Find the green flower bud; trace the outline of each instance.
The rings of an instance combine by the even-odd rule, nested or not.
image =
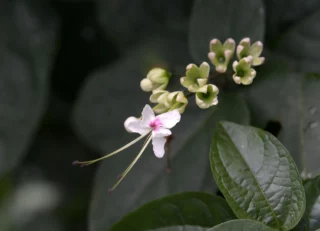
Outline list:
[[[166,108],[164,104],[160,104],[156,105],[153,109],[155,113],[160,114],[167,112],[169,109],[167,107]]]
[[[154,90],[152,94],[149,99],[151,101],[149,102],[155,103],[159,103],[164,104],[164,103],[167,99],[167,97],[169,93],[168,91],[164,90]]]
[[[168,91],[160,90],[155,90],[151,96],[150,97],[150,101],[154,103],[159,103],[154,107],[154,111],[157,113],[162,113],[166,112],[170,110],[178,109],[178,110],[181,115],[184,111],[186,106],[187,106],[188,102],[187,98],[184,96],[183,92],[179,91],[174,92],[170,93]]]
[[[232,38],[228,38],[224,43],[223,46],[220,41],[221,40],[215,39],[211,40],[210,45],[210,52],[208,53],[208,57],[212,63],[216,67],[216,71],[222,73],[224,73],[227,69],[229,63],[234,54],[235,48],[235,42]]]
[[[212,84],[208,84],[200,88],[196,94],[196,102],[199,107],[203,109],[209,108],[210,106],[217,105],[218,103],[217,94],[218,96],[219,90],[216,86]]]
[[[151,80],[150,80],[146,78],[145,78],[140,82],[140,86],[143,91],[148,92],[152,91],[154,89],[154,85]]]
[[[147,79],[150,79],[152,82],[160,84],[168,83],[171,76],[167,71],[161,68],[154,68],[150,70],[147,75]]]
[[[197,67],[197,65],[193,64],[189,64],[186,68],[186,75],[185,77],[181,77],[180,80],[181,84],[185,87],[191,92],[197,92],[198,89],[203,86],[207,83],[210,70],[210,67],[208,63],[204,62],[199,66],[201,67]]]
[[[153,68],[148,72],[147,77],[141,81],[140,85],[143,91],[149,92],[157,89],[160,90],[164,90],[167,86],[171,77],[170,73],[169,73],[165,70],[161,68]]]
[[[259,57],[261,54],[263,49],[263,45],[261,41],[258,41],[251,45],[250,38],[246,38],[242,39],[237,47],[237,49],[236,53],[239,60],[248,56],[252,56],[253,58],[252,64],[253,66],[257,66],[263,64],[265,60],[265,58],[263,57]]]
[[[252,60],[253,60],[252,56],[248,56],[244,58],[243,58],[238,62],[239,61],[234,61],[233,65],[233,69],[235,72],[233,76],[235,83],[240,84],[248,85],[251,84],[256,75],[256,71],[252,68],[251,69]]]
[[[186,107],[188,103],[188,101],[183,92],[180,91],[176,91],[168,94],[167,100],[164,105],[169,109],[171,110],[178,109],[178,110],[181,115],[185,110]]]

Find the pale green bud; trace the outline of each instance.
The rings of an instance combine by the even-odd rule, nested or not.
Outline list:
[[[169,93],[168,91],[164,90],[154,90],[152,94],[149,99],[151,101],[149,102],[155,103],[159,103],[164,104],[164,103],[167,99],[167,97]]]
[[[154,68],[150,70],[147,75],[147,78],[151,80],[152,82],[160,84],[168,83],[171,76],[167,71],[161,68]]]
[[[239,60],[248,56],[252,56],[253,60],[252,59],[252,64],[253,66],[257,66],[260,65],[264,63],[265,59],[264,57],[259,57],[261,54],[263,50],[263,45],[261,41],[258,41],[251,45],[251,43],[250,38],[246,38],[242,39],[237,47],[237,49],[236,53]]]
[[[160,114],[167,112],[169,109],[167,107],[166,108],[164,104],[160,104],[156,105],[153,109],[155,113]]]
[[[154,89],[154,85],[151,80],[150,80],[146,78],[145,78],[140,82],[140,86],[143,91],[148,92],[152,91]]]
[[[140,85],[142,90],[148,92],[155,90],[164,90],[167,86],[171,77],[171,75],[165,70],[161,68],[152,68],[148,73],[146,78],[141,81]]]
[[[165,106],[171,110],[178,109],[179,113],[182,114],[185,110],[186,107],[188,103],[188,99],[187,99],[182,91],[178,91],[170,93],[169,93],[167,97],[167,101],[165,102]]]
[[[251,69],[252,60],[253,60],[252,56],[248,56],[244,58],[243,58],[238,62],[239,61],[234,61],[233,65],[233,69],[235,72],[233,76],[235,83],[240,84],[248,85],[251,84],[256,75],[256,71],[252,68]]]
[[[196,94],[196,102],[199,107],[203,109],[205,109],[218,104],[218,101],[217,96],[219,92],[219,90],[216,86],[212,84],[208,84],[200,88]]]
[[[154,111],[157,113],[162,113],[166,112],[170,110],[178,109],[178,110],[181,115],[184,111],[186,106],[187,106],[188,102],[187,98],[184,96],[183,92],[179,91],[169,93],[168,91],[160,90],[155,90],[151,96],[150,97],[150,101],[154,103],[159,103],[154,107]]]
[[[229,63],[234,54],[235,48],[235,42],[232,38],[229,38],[224,42],[223,46],[220,41],[221,40],[215,39],[211,40],[210,45],[210,52],[208,53],[208,57],[212,63],[215,67],[217,72],[224,73],[227,69]]]
[[[181,84],[185,87],[191,92],[196,92],[199,88],[203,86],[207,83],[210,70],[210,67],[208,63],[204,62],[198,67],[197,65],[193,64],[189,64],[186,68],[186,75],[185,77],[181,77],[180,80]]]
[[[165,103],[167,100],[169,93],[168,91],[162,90],[154,90],[152,94],[149,99],[153,103],[159,103],[154,107],[154,111],[159,114],[166,112],[170,109],[165,106]]]

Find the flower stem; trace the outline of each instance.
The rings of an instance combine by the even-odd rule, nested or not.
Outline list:
[[[113,191],[121,182],[128,173],[132,168],[141,156],[152,139],[152,134],[150,134],[147,139],[144,145],[139,153],[136,157],[132,162],[121,175],[120,179],[118,180],[114,186],[110,189],[109,190],[109,191]]]
[[[78,161],[74,162],[75,164],[79,164],[83,166],[86,166],[97,162],[110,157],[126,149],[134,144],[143,138],[150,133],[145,133],[147,134],[142,135],[129,143],[122,147],[109,154],[106,155],[100,158],[88,161],[84,161],[80,162]]]

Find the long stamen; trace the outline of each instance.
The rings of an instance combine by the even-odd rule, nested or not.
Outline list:
[[[136,157],[132,162],[121,175],[121,176],[114,186],[110,189],[109,188],[109,192],[113,191],[121,182],[129,172],[141,156],[148,145],[152,139],[152,134],[150,134],[147,139],[144,145],[139,153]]]
[[[76,165],[86,166],[97,162],[104,159],[108,158],[126,149],[134,144],[143,138],[150,133],[145,133],[147,134],[142,135],[129,143],[122,147],[118,149],[113,152],[102,157],[97,159],[86,161],[74,161],[73,164]]]

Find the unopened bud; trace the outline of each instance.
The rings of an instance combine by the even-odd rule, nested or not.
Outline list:
[[[143,91],[148,92],[152,91],[154,87],[154,86],[151,80],[150,80],[146,78],[145,78],[140,82],[140,86]]]
[[[171,77],[171,74],[164,69],[160,68],[152,68],[147,75],[147,78],[151,80],[151,81],[155,83],[162,84],[168,83]]]
[[[188,99],[185,97],[184,93],[180,91],[175,91],[177,92],[173,92],[168,95],[167,100],[165,103],[165,106],[171,110],[175,109],[179,109],[178,110],[181,115],[185,110],[186,107],[188,103]]]
[[[149,99],[151,101],[149,102],[156,103],[163,103],[167,100],[167,96],[169,93],[168,91],[162,90],[154,90],[152,94]]]
[[[141,81],[140,85],[143,91],[149,92],[155,90],[164,90],[167,86],[171,77],[170,73],[169,73],[165,70],[161,68],[152,68],[148,73],[146,78]]]

